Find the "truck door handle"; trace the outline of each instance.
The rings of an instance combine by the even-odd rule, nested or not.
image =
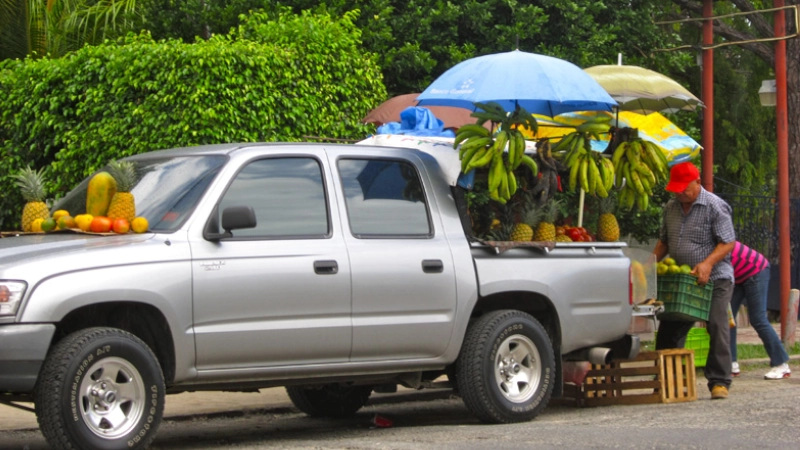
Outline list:
[[[338,263],[334,260],[320,260],[313,263],[315,273],[320,274],[334,274],[338,273]]]
[[[443,264],[441,260],[422,260],[422,268],[423,272],[428,273],[442,273],[444,268]]]

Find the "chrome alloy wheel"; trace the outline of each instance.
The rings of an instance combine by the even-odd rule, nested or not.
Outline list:
[[[523,335],[513,335],[506,338],[499,347],[497,351],[495,367],[495,380],[502,394],[509,401],[515,403],[523,403],[531,399],[540,383],[542,367],[539,352],[533,342],[527,337]]]
[[[83,421],[92,432],[98,436],[111,439],[125,435],[138,423],[142,416],[146,402],[145,389],[140,373],[131,363],[124,359],[115,357],[101,359],[90,367],[82,381],[79,390],[81,410]]]

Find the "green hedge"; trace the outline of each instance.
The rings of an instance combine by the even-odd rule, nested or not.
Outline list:
[[[272,17],[262,12],[243,17],[243,25],[229,35],[187,45],[176,40],[155,42],[146,34],[83,49],[64,58],[4,62],[0,69],[0,230],[18,229],[23,200],[10,176],[29,163],[33,168],[46,167],[50,198],[58,198],[109,160],[156,149],[224,142],[301,141],[305,135],[355,139],[364,138],[372,128],[358,122],[373,107],[387,97],[375,56],[365,53],[360,45],[360,32],[353,24],[357,11],[338,19],[307,13],[299,15],[284,12]]]

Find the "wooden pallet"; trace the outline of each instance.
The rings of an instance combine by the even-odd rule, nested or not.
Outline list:
[[[694,364],[694,351],[686,349],[674,349],[640,353],[636,358],[627,360],[614,360],[608,365],[592,365],[581,385],[566,383],[564,387],[564,397],[557,402],[583,407],[628,404],[670,403],[696,400],[696,378]]]

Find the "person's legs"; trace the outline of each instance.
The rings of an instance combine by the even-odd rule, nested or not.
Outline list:
[[[743,285],[734,285],[734,288],[731,300],[731,307],[732,313],[735,319],[745,296],[745,290]],[[737,331],[738,327],[730,328],[730,345],[732,361],[734,362],[738,361],[737,356]]]
[[[710,312],[707,327],[710,338],[710,348],[704,372],[709,390],[716,386],[730,387],[732,377],[731,370],[732,366],[730,342],[730,329],[727,314],[727,310],[733,291],[733,282],[729,280],[715,280],[714,284]]]
[[[658,331],[656,338],[656,350],[680,348],[684,348],[687,335],[694,323],[686,321],[674,321],[664,320],[659,322]]]
[[[763,343],[766,351],[770,358],[770,367],[778,366],[788,361],[789,357],[774,329],[770,324],[766,315],[766,309],[768,289],[770,276],[769,268],[766,268],[743,283],[745,291],[745,300],[751,325],[756,331]]]

